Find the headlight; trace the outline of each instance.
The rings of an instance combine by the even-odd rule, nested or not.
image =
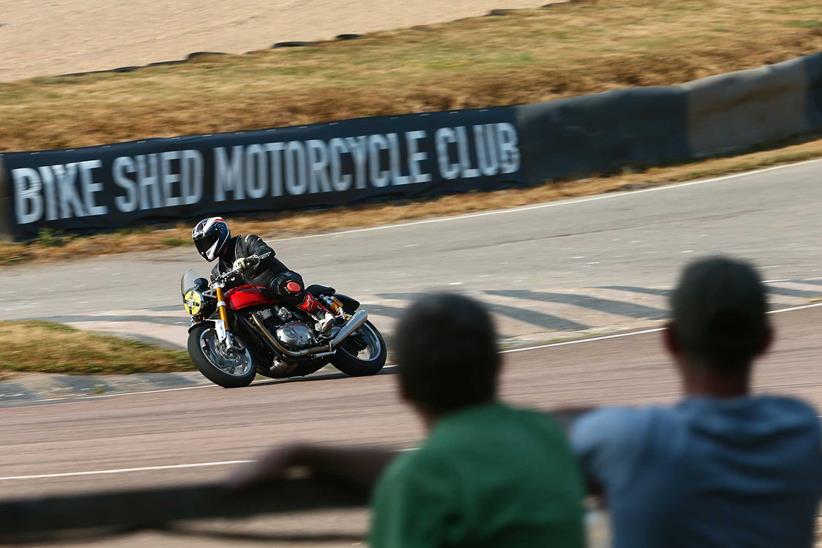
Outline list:
[[[202,311],[203,305],[203,296],[199,291],[192,289],[187,292],[184,296],[184,307],[187,313],[192,316],[197,316]]]

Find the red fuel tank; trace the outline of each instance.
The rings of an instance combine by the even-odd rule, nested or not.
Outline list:
[[[226,292],[224,297],[229,310],[239,310],[250,307],[276,304],[276,302],[270,295],[268,289],[263,286],[259,286],[247,284],[236,287]]]

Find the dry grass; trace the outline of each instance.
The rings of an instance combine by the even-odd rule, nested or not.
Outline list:
[[[630,190],[719,175],[822,157],[822,139],[782,148],[670,167],[653,168],[643,172],[547,184],[531,188],[456,195],[405,203],[394,202],[315,212],[286,213],[272,218],[235,218],[231,220],[232,229],[239,233],[255,233],[280,237],[388,224],[424,218],[506,208],[567,198],[624,190]],[[190,226],[181,223],[174,227],[162,228],[143,227],[135,230],[81,237],[63,236],[44,232],[38,240],[27,244],[0,242],[0,264],[11,264],[30,261],[59,260],[103,254],[167,248],[190,244]]]
[[[0,85],[0,150],[25,150],[88,145],[122,140],[278,126],[361,116],[532,102],[628,86],[678,83],[709,75],[771,63],[822,49],[822,4],[816,0],[605,0],[579,2],[542,9],[512,11],[500,16],[474,18],[443,24],[370,34],[359,40],[324,43],[313,47],[257,51],[246,55],[202,56],[184,64],[150,67],[127,73],[104,73],[73,77],[51,77]]]
[[[10,372],[32,372],[78,374],[119,374],[153,372],[190,371],[194,368],[186,352],[163,349],[149,344],[81,331],[59,324],[37,321],[2,321],[0,325],[0,377]],[[48,350],[44,352],[32,351],[39,348]]]

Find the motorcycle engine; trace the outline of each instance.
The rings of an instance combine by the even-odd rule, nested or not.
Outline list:
[[[278,341],[288,348],[293,349],[301,349],[310,347],[316,344],[313,330],[303,322],[297,321],[289,321],[277,327],[274,333]]]

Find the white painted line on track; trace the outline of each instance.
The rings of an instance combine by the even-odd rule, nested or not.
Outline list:
[[[802,310],[815,308],[822,307],[822,303],[814,303],[812,304],[804,305],[781,309],[776,310],[768,312],[768,314],[776,314],[789,312]]]
[[[542,349],[572,345],[594,342],[640,335],[663,331],[664,327],[642,330],[597,337],[552,343],[529,347],[502,351],[501,354],[524,352]],[[813,304],[805,305],[770,311],[767,314],[777,314],[802,310],[822,307],[822,303],[817,303]]]
[[[196,468],[222,466],[227,466],[254,462],[254,460],[244,460],[222,461],[200,463],[138,467],[132,468],[113,469],[89,471],[57,473],[0,477],[0,481],[43,479],[84,476],[130,473],[137,472]]]
[[[812,159],[794,163],[786,164],[726,175],[722,176],[679,183],[665,184],[645,189],[613,192],[582,198],[553,201],[518,207],[499,209],[482,212],[420,220],[407,222],[345,230],[333,232],[295,236],[273,241],[280,242],[314,238],[340,236],[368,232],[402,228],[445,222],[459,221],[495,215],[512,214],[542,209],[632,196],[655,192],[666,191],[686,188],[699,185],[743,178],[749,176],[821,162],[822,159]]]
[[[643,330],[604,336],[566,341],[528,347],[506,350],[499,353],[506,354],[526,352],[536,350],[580,344],[627,337],[640,335],[662,331],[665,328],[654,328]]]
[[[208,462],[187,464],[167,465],[149,466],[128,468],[73,472],[26,475],[0,477],[0,481],[30,480],[37,479],[47,479],[96,475],[106,475],[139,472],[197,468],[223,466],[229,466],[253,463],[255,459],[241,459],[243,460],[222,461]],[[413,447],[400,449],[399,452],[408,452],[417,450],[419,448]]]

